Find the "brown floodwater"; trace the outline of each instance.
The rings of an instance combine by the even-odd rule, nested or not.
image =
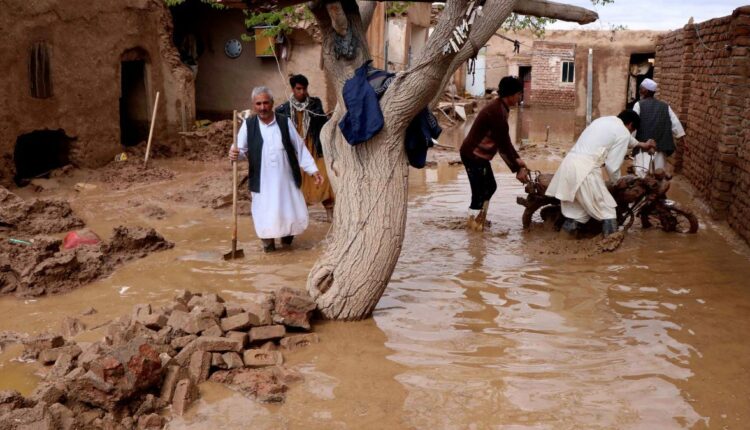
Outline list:
[[[525,139],[531,142],[546,142],[552,144],[562,144],[575,141],[575,109],[562,109],[538,107],[522,107],[511,111],[512,115],[508,118],[512,125],[515,120],[518,128],[514,132],[518,134],[519,140],[512,136],[514,142]]]
[[[525,233],[521,227],[522,208],[514,203],[521,189],[507,169],[496,167],[499,188],[490,207],[491,228],[483,235],[460,228],[468,203],[469,186],[463,168],[440,163],[437,168],[411,172],[409,214],[403,250],[391,282],[370,320],[355,323],[321,322],[313,326],[322,342],[288,355],[288,364],[304,373],[305,381],[292,386],[284,405],[262,405],[209,382],[201,387],[202,397],[186,417],[172,420],[169,429],[311,428],[316,429],[621,429],[750,428],[750,281],[750,251],[732,233],[700,212],[701,228],[697,235],[684,236],[634,229],[616,252],[589,256],[544,253],[545,245],[558,237],[538,226]],[[289,286],[303,289],[308,271],[322,248],[328,229],[321,207],[312,209],[311,227],[295,241],[294,250],[263,255],[252,235],[249,216],[241,217],[240,235],[246,258],[228,262],[220,257],[230,246],[230,211],[205,209],[163,199],[163,193],[189,186],[216,166],[173,161],[159,163],[178,172],[176,180],[109,193],[101,187],[73,197],[73,206],[91,227],[104,236],[121,222],[151,225],[176,244],[175,248],[125,265],[109,277],[63,295],[28,300],[0,298],[0,330],[35,332],[56,329],[63,317],[93,306],[99,313],[80,318],[92,327],[129,312],[135,303],[168,301],[179,288],[218,293],[229,298]],[[28,394],[36,384],[35,365],[14,361],[20,349],[12,346],[0,355],[0,389],[17,389]],[[164,207],[168,213],[164,220],[149,219],[128,202],[135,198]],[[670,196],[685,204],[694,200],[690,187],[678,180]],[[534,162],[548,171],[555,163]],[[101,335],[101,330],[83,334],[90,339]]]

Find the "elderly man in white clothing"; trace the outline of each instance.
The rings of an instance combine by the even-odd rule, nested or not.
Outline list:
[[[266,87],[255,87],[252,92],[253,108],[255,115],[245,119],[238,133],[237,146],[230,149],[229,157],[232,161],[246,158],[249,162],[249,187],[252,194],[252,216],[257,236],[262,240],[264,251],[269,252],[275,250],[275,238],[281,238],[282,245],[291,245],[294,236],[303,232],[308,227],[308,211],[301,189],[301,170],[314,177],[315,184],[322,184],[323,180],[314,160],[289,118],[274,113],[272,92]]]
[[[640,126],[635,136],[639,141],[656,140],[656,151],[653,155],[636,148],[634,160],[635,174],[644,178],[649,171],[652,159],[654,169],[666,169],[666,158],[672,154],[676,148],[674,140],[680,140],[684,148],[685,144],[685,132],[678,118],[668,104],[653,97],[658,88],[656,82],[647,78],[642,81],[639,91],[641,98],[632,108],[640,116]]]
[[[606,186],[601,167],[607,171],[611,183],[620,178],[620,168],[628,150],[637,147],[648,150],[655,146],[652,141],[640,143],[631,135],[639,126],[639,117],[633,110],[625,110],[617,116],[602,117],[592,122],[583,132],[573,147],[564,159],[555,174],[545,194],[560,199],[562,213],[566,219],[563,225],[565,231],[572,233],[581,225],[594,218],[603,222],[602,229],[603,235],[607,236],[617,230],[616,203]]]

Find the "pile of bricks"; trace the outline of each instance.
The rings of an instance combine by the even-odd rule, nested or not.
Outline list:
[[[655,79],[660,85],[657,97],[669,103],[686,128],[688,149],[679,148],[673,158],[676,169],[684,174],[708,202],[716,219],[726,219],[741,236],[750,242],[750,135],[748,128],[750,121],[750,6],[744,6],[735,10],[731,16],[711,20],[698,24],[688,24],[682,29],[665,34],[658,39],[655,63]]]
[[[308,332],[315,304],[305,292],[283,287],[276,294],[261,295],[258,301],[239,304],[227,302],[216,294],[198,294],[182,291],[167,305],[155,308],[148,304],[135,306],[131,315],[124,316],[109,325],[103,341],[91,343],[65,340],[62,336],[51,334],[24,340],[25,347],[24,358],[37,361],[47,366],[45,379],[28,398],[12,391],[0,391],[0,428],[73,429],[77,428],[138,429],[162,429],[169,411],[174,415],[182,415],[198,396],[197,385],[208,380],[226,384],[249,397],[265,402],[283,402],[289,384],[302,378],[297,372],[284,366],[284,353],[318,342],[318,335]],[[62,328],[71,335],[86,328],[67,317]]]

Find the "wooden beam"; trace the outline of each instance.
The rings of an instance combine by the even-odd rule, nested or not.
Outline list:
[[[593,22],[598,19],[598,14],[591,10],[581,7],[545,0],[518,0],[514,8],[513,12],[518,14],[539,17],[551,18],[564,21],[576,22],[580,24],[585,24]],[[268,11],[306,2],[308,0],[216,0],[230,8],[235,8],[250,9],[260,11]],[[411,0],[415,2],[433,2],[430,0]],[[384,0],[373,0],[376,1],[386,1]]]

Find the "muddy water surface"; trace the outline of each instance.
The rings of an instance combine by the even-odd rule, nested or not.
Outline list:
[[[617,252],[592,256],[545,252],[545,244],[557,240],[556,234],[536,226],[526,233],[520,227],[521,208],[514,201],[521,188],[504,168],[496,168],[499,188],[490,208],[491,227],[484,235],[465,231],[461,223],[466,211],[469,187],[463,168],[440,164],[438,168],[412,172],[409,219],[403,251],[392,280],[371,320],[355,323],[321,323],[314,325],[323,342],[289,356],[289,363],[305,374],[305,381],[292,387],[284,405],[260,405],[212,383],[202,386],[202,399],[185,418],[172,421],[172,429],[316,428],[327,429],[389,428],[452,429],[600,429],[750,428],[750,342],[750,269],[748,248],[703,215],[701,231],[692,237],[634,230]],[[295,243],[295,249],[266,256],[252,237],[249,216],[241,217],[241,241],[247,258],[225,263],[220,255],[229,250],[230,212],[164,199],[164,192],[188,188],[215,166],[174,162],[162,164],[178,172],[177,180],[115,192],[97,188],[74,198],[73,206],[93,229],[103,235],[124,221],[153,226],[176,244],[175,248],[128,264],[109,277],[65,295],[28,300],[0,298],[0,329],[36,332],[56,328],[64,315],[75,315],[91,305],[100,312],[82,318],[91,327],[128,312],[134,303],[167,301],[178,288],[215,292],[230,297],[287,286],[302,287],[328,231],[321,208],[313,208],[311,226]],[[36,381],[34,366],[12,361],[19,349],[10,348],[0,356],[0,389],[15,388],[28,394]],[[133,199],[162,207],[168,213],[162,221],[147,217]],[[691,202],[691,191],[678,183],[671,196],[680,202]],[[101,330],[81,336],[98,337]]]

